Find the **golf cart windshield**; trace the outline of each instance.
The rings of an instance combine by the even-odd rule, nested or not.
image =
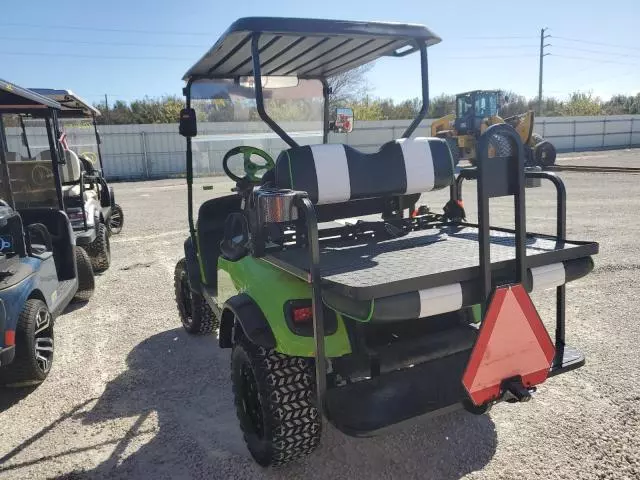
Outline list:
[[[16,114],[1,114],[6,141],[6,150],[3,155],[7,165],[16,209],[35,207],[58,207],[59,203],[56,188],[55,178],[52,169],[52,157],[49,145],[46,120],[42,119],[34,119]],[[1,198],[9,198],[6,182],[2,183]]]
[[[30,88],[31,91],[60,103],[61,108],[58,112],[59,123],[62,130],[66,135],[66,142],[68,147],[84,160],[91,162],[94,169],[98,170],[102,168],[102,164],[100,152],[100,137],[97,129],[96,118],[101,116],[101,112],[85,100],[70,90],[43,88]]]
[[[99,154],[99,148],[92,118],[68,118],[64,117],[59,119],[60,128],[66,135],[66,142],[69,149],[74,151],[78,156],[91,162],[95,169],[100,169]]]
[[[195,110],[198,123],[198,135],[193,138],[193,169],[195,177],[222,173],[222,160],[226,152],[235,147],[245,145],[255,147],[265,151],[275,159],[282,150],[287,148],[286,143],[261,120],[257,110],[253,77],[241,77],[239,81],[225,80],[198,80],[191,85],[191,106]],[[262,80],[265,110],[275,120],[301,145],[322,143],[324,104],[322,81],[317,80],[299,80],[289,77],[284,81],[274,78],[263,77]],[[230,163],[229,168],[241,177],[244,173],[242,160]]]

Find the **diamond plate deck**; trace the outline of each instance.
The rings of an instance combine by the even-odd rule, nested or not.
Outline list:
[[[320,270],[324,285],[337,289],[340,293],[355,299],[364,300],[479,278],[479,247],[477,226],[465,226],[458,227],[441,227],[412,232],[403,237],[376,241],[372,239],[336,241],[321,243]],[[537,234],[527,234],[527,264],[530,268],[593,255],[598,252],[598,243],[574,241],[558,241],[556,237]],[[513,231],[498,229],[491,229],[491,256],[493,269],[515,269],[515,235]],[[293,248],[267,255],[265,260],[307,281],[308,276],[309,255],[307,248]]]

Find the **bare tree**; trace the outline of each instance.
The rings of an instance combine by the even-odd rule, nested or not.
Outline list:
[[[367,81],[367,75],[373,67],[373,64],[367,64],[351,70],[328,78],[328,82],[332,92],[329,97],[329,101],[330,111],[332,115],[336,107],[343,106],[348,106],[367,96],[370,90]]]

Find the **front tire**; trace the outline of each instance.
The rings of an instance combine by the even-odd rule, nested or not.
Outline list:
[[[46,304],[41,300],[33,298],[27,300],[20,315],[16,329],[16,348],[14,362],[0,369],[0,384],[29,384],[40,383],[45,380],[50,370],[54,354],[54,345],[53,318]]]
[[[550,142],[546,141],[542,141],[535,146],[534,151],[534,157],[536,164],[543,167],[547,167],[555,165],[556,157],[557,153],[555,147]]]
[[[219,326],[219,320],[205,299],[200,293],[193,291],[192,287],[189,281],[186,263],[186,259],[182,258],[176,265],[174,275],[174,285],[175,297],[177,306],[183,327],[189,333],[195,335],[203,335],[212,333],[218,330]]]
[[[124,220],[124,214],[122,208],[117,204],[115,204],[112,210],[111,215],[109,219],[109,230],[111,234],[119,234],[123,228]]]
[[[78,289],[74,297],[74,301],[88,301],[91,297],[95,288],[95,280],[94,273],[90,258],[85,250],[79,247],[74,247],[77,271],[78,279]]]
[[[253,458],[261,466],[280,465],[311,454],[320,444],[322,425],[320,416],[315,404],[315,393],[311,362],[305,358],[282,355],[273,350],[252,344],[245,336],[239,335],[239,341],[233,348],[231,362],[232,381],[236,410],[245,442]]]
[[[89,255],[94,272],[100,273],[108,269],[110,265],[110,245],[108,231],[106,225],[100,221],[96,228],[96,237],[93,242],[84,247]]]

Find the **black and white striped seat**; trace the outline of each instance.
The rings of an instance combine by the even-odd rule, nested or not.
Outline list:
[[[370,154],[362,153],[349,146],[340,144],[327,144],[295,147],[282,152],[276,161],[275,182],[277,187],[302,191],[306,191],[314,204],[322,205],[341,203],[357,200],[422,193],[447,187],[454,181],[454,164],[447,142],[438,138],[414,138],[397,140],[384,144],[378,152]]]

